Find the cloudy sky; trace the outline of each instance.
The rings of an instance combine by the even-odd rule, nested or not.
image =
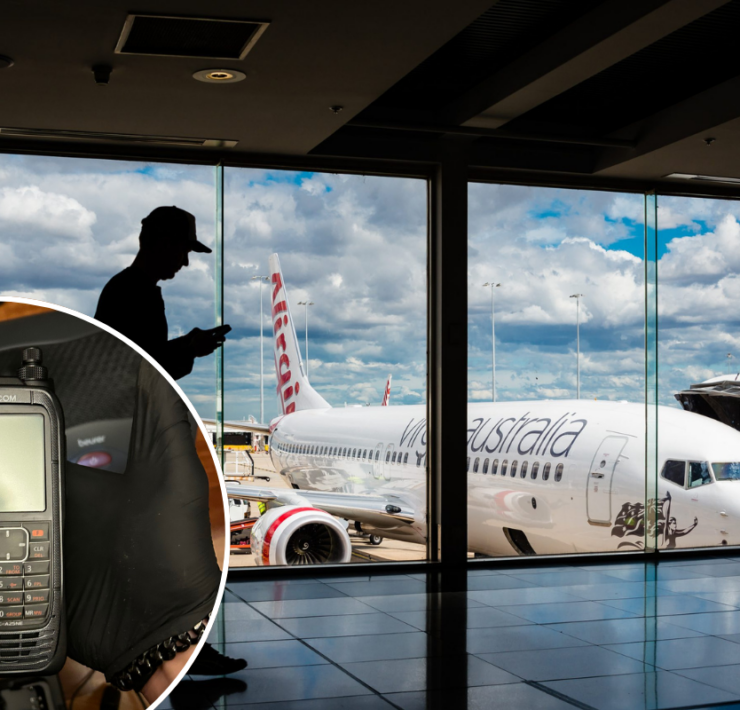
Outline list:
[[[268,255],[279,252],[299,337],[303,340],[304,308],[296,302],[309,299],[316,304],[309,309],[309,364],[312,383],[333,405],[379,403],[388,373],[393,375],[392,404],[425,402],[426,305],[426,187],[419,180],[239,169],[226,170],[225,279],[226,320],[234,327],[226,346],[226,418],[259,417],[259,284],[250,278],[267,272]],[[481,284],[492,279],[502,284],[495,294],[498,399],[561,398],[576,396],[576,303],[569,295],[581,292],[581,385],[583,398],[640,400],[644,395],[644,310],[643,197],[636,195],[491,185],[470,186],[469,393],[471,401],[491,398],[491,292]],[[0,155],[0,293],[42,299],[93,315],[99,292],[109,277],[129,264],[135,255],[141,218],[159,204],[176,204],[196,214],[200,240],[213,242],[215,193],[213,168],[203,167]],[[661,198],[659,214],[660,400],[671,405],[673,391],[740,366],[735,304],[740,293],[740,204],[725,201]],[[172,337],[214,323],[213,255],[195,255],[189,267],[163,286]],[[215,371],[213,357],[200,360],[193,374],[180,382],[203,416],[214,416]],[[265,417],[277,414],[271,343],[265,339]]]

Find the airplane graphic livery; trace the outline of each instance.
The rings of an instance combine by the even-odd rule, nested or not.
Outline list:
[[[486,555],[546,554],[643,549],[646,532],[656,536],[660,547],[709,546],[740,544],[740,432],[708,417],[668,407],[659,407],[658,495],[645,512],[645,404],[576,400],[471,403],[468,407],[467,471],[452,472],[468,490],[469,551]],[[228,496],[265,502],[268,508],[253,527],[251,545],[258,565],[349,562],[351,555],[348,521],[359,523],[363,531],[389,538],[425,544],[427,535],[426,460],[426,409],[424,405],[333,408],[308,384],[277,254],[270,256],[272,312],[277,389],[282,415],[270,422],[270,454],[275,470],[291,487],[278,489],[227,483]],[[231,421],[229,425],[267,433],[268,428]]]

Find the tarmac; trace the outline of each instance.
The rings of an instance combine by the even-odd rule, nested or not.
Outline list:
[[[252,468],[246,453],[241,451],[227,451],[225,463],[225,475],[227,479],[240,480],[250,485],[277,488],[289,488],[285,479],[276,472],[268,453],[262,452],[251,454],[254,461],[254,477],[251,476]],[[418,544],[387,539],[383,539],[380,545],[371,545],[366,537],[359,536],[350,526],[350,536],[353,552],[351,563],[364,563],[376,561],[410,561],[427,559],[425,546]],[[254,558],[251,554],[232,551],[229,560],[230,569],[255,566]],[[251,515],[257,516],[256,504],[251,505]],[[259,477],[270,477],[269,482]]]

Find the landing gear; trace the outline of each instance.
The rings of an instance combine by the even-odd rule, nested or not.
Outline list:
[[[356,532],[359,536],[368,538],[369,545],[377,546],[381,544],[384,538],[377,534],[368,533],[363,531],[362,527],[361,522],[355,520],[354,527]]]

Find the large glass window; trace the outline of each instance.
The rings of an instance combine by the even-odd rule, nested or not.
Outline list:
[[[659,196],[658,201],[657,237],[659,402],[658,464],[666,472],[672,465],[672,458],[686,461],[686,483],[682,489],[659,478],[657,547],[667,549],[740,544],[740,510],[734,508],[740,467],[740,403],[740,347],[737,335],[737,307],[740,290],[740,203],[733,201]]]
[[[644,197],[640,195],[472,183],[469,189],[469,358],[468,455],[502,457],[501,476],[469,476],[469,552],[480,557],[644,549],[644,521],[645,459],[645,261]]]
[[[0,155],[0,232],[3,236],[0,246],[0,289],[3,295],[40,299],[94,316],[100,292],[111,277],[131,264],[137,252],[141,220],[158,206],[176,205],[195,214],[198,239],[207,245],[213,246],[215,193],[213,168],[205,166],[32,156]],[[165,303],[170,338],[178,337],[197,327],[204,329],[214,327],[214,254],[189,254],[190,265],[179,272],[174,279],[160,282]],[[214,355],[197,359],[192,372],[178,382],[204,418],[215,417],[215,382]]]
[[[297,493],[318,508],[331,493],[345,495],[348,525],[352,562],[426,559],[426,298],[427,186],[424,180],[249,169],[227,168],[225,172],[224,290],[225,320],[234,328],[225,346],[225,420],[235,423],[246,420],[266,425],[280,416],[265,452],[265,435],[253,438],[254,484]],[[246,451],[227,451],[226,476],[242,478],[253,470]],[[366,492],[388,498],[387,524],[374,513],[361,514]],[[302,453],[321,441],[331,448],[327,458],[283,454],[282,445],[296,443]],[[255,555],[233,554],[232,565],[254,565]],[[262,514],[253,503],[250,514],[272,516],[274,504],[268,503]],[[321,522],[310,520],[307,531]],[[321,562],[321,552],[311,562]]]

